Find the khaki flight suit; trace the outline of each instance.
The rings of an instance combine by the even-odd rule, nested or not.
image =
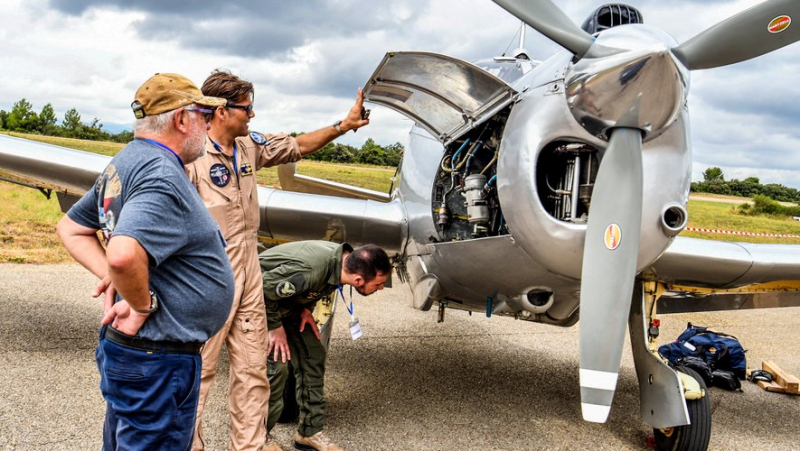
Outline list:
[[[215,147],[209,137],[206,141],[207,155],[186,166],[186,171],[212,216],[217,222],[227,243],[226,250],[233,267],[236,285],[233,303],[229,317],[223,328],[206,343],[202,352],[202,372],[193,449],[203,449],[201,417],[207,396],[216,374],[216,367],[223,343],[227,345],[230,360],[229,387],[228,395],[230,418],[230,448],[236,450],[253,449],[260,450],[266,439],[265,419],[270,391],[266,374],[266,352],[268,348],[268,336],[257,247],[257,233],[260,222],[255,171],[261,168],[301,160],[301,155],[296,140],[288,135],[264,135],[254,132],[248,136],[235,138],[237,172],[233,168],[234,159]]]
[[[325,400],[323,391],[326,351],[309,326],[305,327],[303,333],[299,331],[301,309],[313,310],[317,301],[328,296],[336,290],[340,282],[343,252],[350,252],[354,249],[347,243],[339,244],[326,241],[301,241],[276,246],[261,253],[259,257],[262,271],[265,303],[270,331],[283,326],[286,333],[296,380],[296,394],[299,411],[298,433],[305,437],[310,437],[323,429],[325,416]],[[270,384],[273,388],[269,402],[268,431],[274,427],[283,409],[283,391],[288,374],[288,365],[279,361],[274,361],[271,354],[268,358]]]

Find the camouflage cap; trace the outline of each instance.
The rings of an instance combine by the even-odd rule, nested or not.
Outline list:
[[[227,100],[215,97],[204,96],[199,88],[187,78],[181,75],[168,73],[164,74],[157,73],[149,79],[137,90],[134,101],[131,106],[137,119],[167,112],[192,104],[197,104],[215,107],[225,105]]]

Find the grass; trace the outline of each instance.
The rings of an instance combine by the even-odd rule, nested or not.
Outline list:
[[[747,232],[796,235],[800,236],[800,222],[795,221],[791,218],[777,218],[769,216],[749,216],[736,213],[737,204],[725,203],[710,201],[690,200],[688,206],[689,218],[688,227]],[[683,231],[682,236],[720,240],[760,243],[800,244],[800,238],[784,238],[730,235]]]
[[[123,148],[125,144],[119,143],[95,141],[78,139],[19,133],[13,132],[6,132],[7,135],[31,140],[74,149],[87,151],[109,156],[114,156]]]
[[[391,179],[394,175],[396,168],[376,166],[341,164],[309,160],[302,160],[298,163],[297,172],[306,175],[346,184],[353,185],[381,192],[388,192],[391,185]],[[258,183],[267,186],[279,186],[277,172],[277,168],[263,168],[257,174]]]
[[[55,226],[62,215],[58,202],[54,195],[49,201],[39,191],[4,182],[0,186],[0,262],[25,263],[53,263],[68,262],[72,260],[59,242],[55,232]]]
[[[27,263],[56,263],[72,261],[55,236],[55,225],[62,215],[55,196],[48,201],[39,191],[0,181],[0,262]],[[779,219],[771,217],[739,215],[735,213],[736,204],[692,199],[688,203],[689,227],[767,233],[800,235],[800,223],[789,218]],[[307,160],[298,163],[298,172],[308,175],[380,191],[387,193],[395,168],[355,165],[344,165]],[[12,133],[11,135],[58,145],[110,155],[116,154],[124,145],[120,144]],[[764,243],[800,244],[800,239],[739,236],[684,231],[681,236],[718,240]],[[268,186],[277,185],[278,181],[276,168],[261,169],[257,175],[260,184]],[[749,199],[737,198],[743,202]]]

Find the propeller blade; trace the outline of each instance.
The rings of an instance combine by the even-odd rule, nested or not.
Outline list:
[[[800,0],[770,0],[755,6],[719,23],[687,41],[672,50],[676,57],[690,70],[714,68],[736,63],[760,56],[793,43],[800,39],[800,23],[793,23],[793,20],[800,20]]]
[[[594,42],[594,38],[572,22],[558,7],[549,0],[492,0],[513,15],[558,44],[569,50],[579,58],[583,57]]]
[[[585,420],[602,423],[607,419],[616,386],[634,282],[637,269],[642,212],[642,132],[632,128],[619,128],[613,130],[609,144],[602,159],[592,196],[585,240],[581,284],[580,315],[580,377],[582,413]]]

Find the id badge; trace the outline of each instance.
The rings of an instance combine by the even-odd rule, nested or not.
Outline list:
[[[354,341],[363,337],[363,333],[358,319],[354,318],[349,324],[349,327],[352,339]]]

